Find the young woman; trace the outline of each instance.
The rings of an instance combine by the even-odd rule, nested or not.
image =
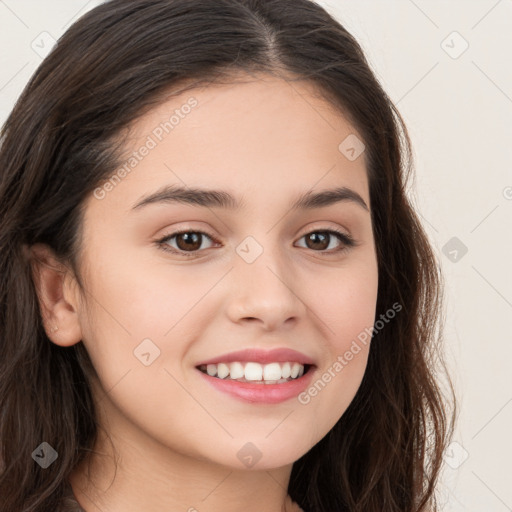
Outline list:
[[[0,511],[193,511],[418,512],[436,509],[435,487],[454,422],[436,379],[444,365],[440,348],[441,276],[429,243],[404,190],[411,167],[410,143],[400,115],[378,83],[355,39],[321,7],[308,0],[111,0],[87,13],[65,33],[30,81],[3,127],[0,157],[0,460]]]

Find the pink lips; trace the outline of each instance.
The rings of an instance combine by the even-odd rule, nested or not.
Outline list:
[[[309,385],[315,372],[312,366],[303,376],[285,383],[277,384],[256,384],[248,382],[239,382],[235,380],[225,379],[210,376],[198,370],[197,370],[201,377],[205,379],[207,383],[216,389],[247,402],[257,402],[271,404],[276,404],[295,397],[305,390]]]
[[[285,348],[279,348],[268,351],[254,348],[255,349],[247,349],[229,353],[212,358],[211,359],[199,362],[196,366],[239,361],[240,362],[256,362],[262,364],[274,362],[297,362],[304,365],[314,365],[314,361],[309,357],[297,351]]]

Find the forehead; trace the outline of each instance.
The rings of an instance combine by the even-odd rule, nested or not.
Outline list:
[[[316,85],[306,80],[288,80],[265,75],[245,76],[226,82],[191,88],[165,97],[158,105],[135,121],[129,128],[120,165],[125,169],[122,179],[117,181],[108,200],[117,194],[120,202],[126,199],[124,207],[132,206],[141,194],[163,184],[175,184],[216,188],[220,185],[236,190],[252,191],[251,197],[258,198],[257,189],[265,190],[266,197],[278,197],[289,189],[292,196],[316,186],[321,187],[346,185],[356,189],[369,205],[364,152],[355,160],[349,159],[343,151],[344,141],[351,137],[363,139],[342,113],[321,95]]]

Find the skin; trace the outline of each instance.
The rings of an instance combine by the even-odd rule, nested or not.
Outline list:
[[[285,346],[304,353],[316,360],[318,377],[349,349],[358,334],[374,324],[378,281],[377,263],[370,212],[350,200],[314,210],[292,211],[289,204],[301,193],[345,186],[357,192],[370,207],[364,153],[352,162],[337,148],[348,135],[358,133],[340,113],[320,97],[311,84],[263,76],[251,80],[190,90],[169,99],[136,121],[126,142],[127,154],[139,148],[156,127],[193,95],[199,104],[101,200],[92,196],[86,201],[81,270],[87,293],[82,295],[73,277],[45,245],[31,247],[41,262],[36,284],[50,341],[65,348],[83,340],[100,379],[92,385],[101,425],[108,432],[119,456],[116,475],[111,448],[101,429],[90,466],[90,483],[85,463],[75,470],[70,479],[77,499],[86,511],[139,511],[278,512],[284,509],[292,464],[328,433],[354,398],[366,368],[369,345],[361,345],[361,351],[306,405],[295,398],[276,404],[247,403],[207,386],[194,367],[202,360],[249,347],[268,349]],[[131,212],[134,203],[167,183],[225,190],[244,201],[241,211],[180,204],[153,204]],[[183,228],[210,233],[217,240],[202,237],[192,258],[164,251],[154,242]],[[323,245],[308,244],[306,234],[333,228],[352,235],[358,245],[338,254],[333,251],[344,244],[333,235]],[[133,350],[147,337],[160,349],[160,355],[147,367],[134,356]],[[249,235],[264,249],[261,255],[249,265],[235,249]],[[236,453],[249,441],[261,451],[261,459],[250,469],[239,460]],[[166,245],[185,253],[186,242],[176,237]]]

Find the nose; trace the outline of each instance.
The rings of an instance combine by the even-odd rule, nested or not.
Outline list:
[[[297,288],[297,279],[291,266],[267,247],[262,254],[252,263],[246,262],[243,258],[236,256],[234,268],[230,273],[229,299],[227,307],[227,315],[233,323],[252,322],[260,324],[263,329],[267,331],[278,329],[286,325],[293,325],[302,317],[307,309],[300,292]]]

